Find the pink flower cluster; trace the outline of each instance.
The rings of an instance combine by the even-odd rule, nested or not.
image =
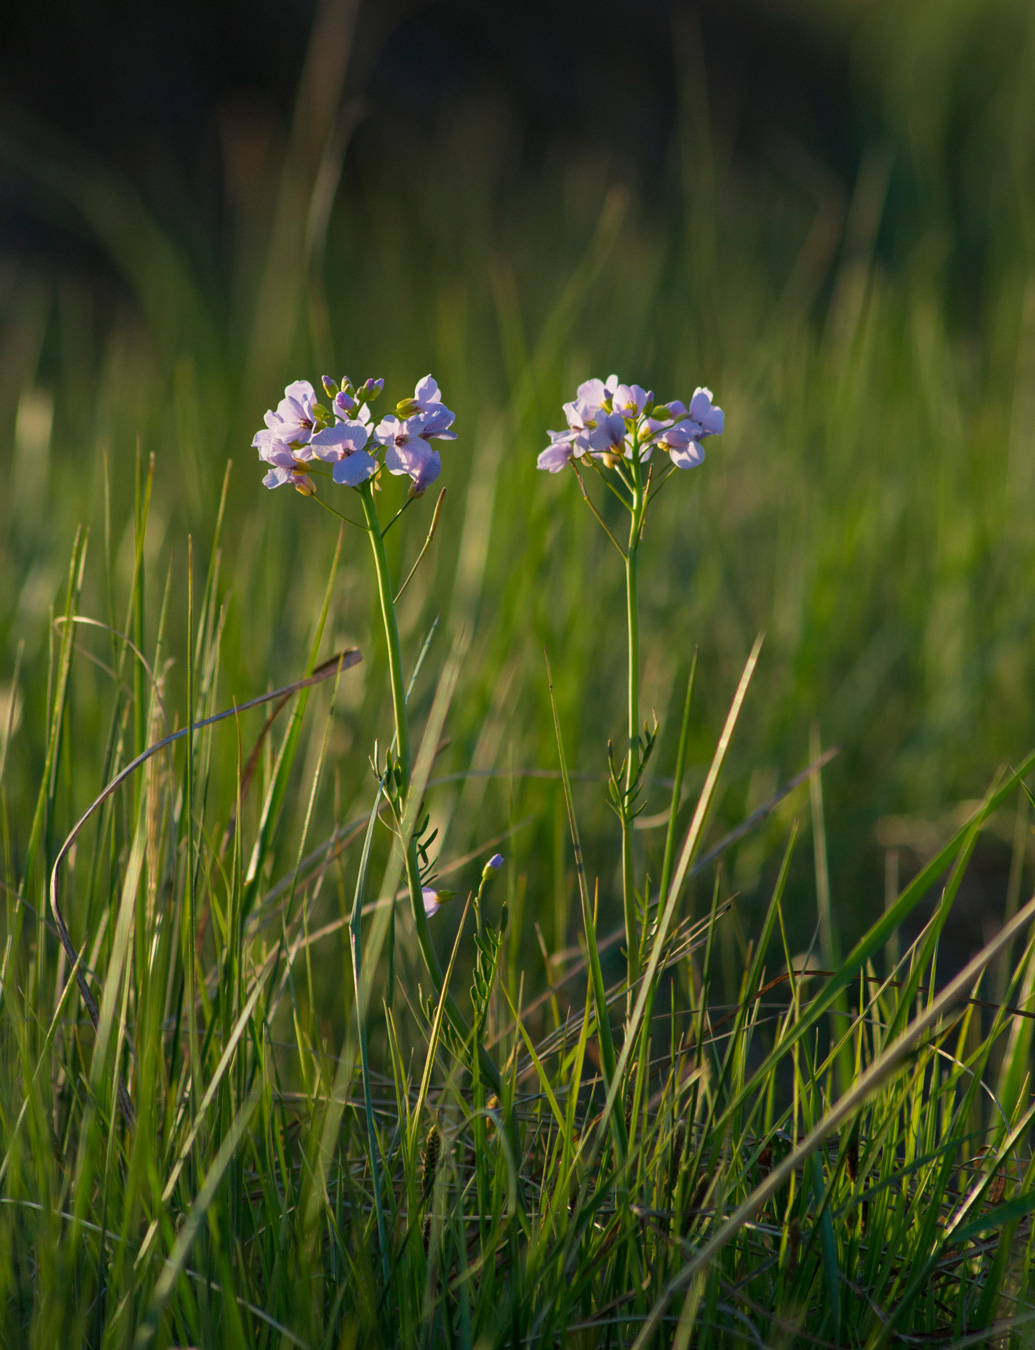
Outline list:
[[[312,385],[303,379],[288,385],[279,405],[265,414],[265,427],[252,439],[261,460],[270,466],[262,482],[270,489],[289,484],[307,496],[316,492],[310,472],[315,460],[329,463],[334,483],[356,488],[376,474],[380,466],[377,453],[384,448],[384,466],[390,474],[410,476],[412,495],[420,495],[441,473],[441,458],[431,442],[457,438],[451,428],[455,414],[444,404],[436,381],[429,374],[417,384],[413,397],[400,403],[394,413],[374,425],[369,405],[381,393],[385,381],[370,379],[357,388],[346,378],[339,385],[325,375],[322,382],[331,407],[321,403]]]
[[[641,461],[649,459],[655,447],[666,452],[677,469],[697,467],[704,460],[703,439],[724,432],[724,413],[713,403],[710,389],[697,387],[688,406],[677,400],[666,404],[655,403],[653,394],[637,385],[624,385],[614,374],[606,381],[591,379],[579,385],[576,399],[563,405],[568,425],[565,430],[547,432],[552,443],[539,454],[537,466],[554,474],[576,459],[597,459],[609,463],[638,454]]]

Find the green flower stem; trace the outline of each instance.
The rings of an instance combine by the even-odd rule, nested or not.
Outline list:
[[[628,632],[628,740],[625,783],[627,798],[621,814],[622,836],[623,896],[629,983],[631,988],[639,973],[639,939],[636,917],[633,852],[633,822],[630,810],[632,792],[638,768],[638,675],[639,653],[638,612],[638,549],[642,508],[641,495],[638,486],[635,492],[625,570],[626,575]]]
[[[377,577],[380,605],[387,643],[399,765],[402,771],[404,796],[409,790],[411,767],[410,743],[404,680],[402,670],[400,641],[390,573],[383,535],[377,511],[371,482],[367,479],[358,490],[371,543]]]
[[[371,543],[377,577],[380,605],[388,649],[398,760],[402,776],[402,809],[410,789],[411,761],[410,738],[398,627],[390,572],[372,486],[368,479],[358,490]],[[405,868],[418,944],[437,994],[441,995],[444,977],[433,943],[425,911],[416,842],[412,837],[405,843]],[[465,1042],[473,1041],[473,1034],[451,994],[446,993],[445,1012],[457,1035]],[[481,1043],[477,1046],[481,1074],[499,1097],[503,1096],[499,1072]]]
[[[638,439],[634,437],[628,472],[632,497],[630,505],[630,529],[626,560],[627,619],[628,627],[628,742],[625,779],[626,800],[621,813],[622,835],[623,897],[629,986],[638,978],[640,965],[640,938],[636,916],[632,798],[640,770],[639,709],[638,551],[643,530],[647,499],[639,453]]]

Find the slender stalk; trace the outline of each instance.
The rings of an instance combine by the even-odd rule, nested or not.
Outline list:
[[[401,776],[401,802],[403,809],[410,788],[411,756],[405,685],[402,671],[401,652],[391,577],[372,486],[369,480],[358,489],[363,508],[374,559],[382,617],[387,641],[395,723],[397,755]],[[433,944],[425,910],[416,841],[412,837],[405,841],[405,867],[417,940],[424,961],[438,994],[442,995],[444,976]],[[450,993],[445,993],[445,1011],[454,1029],[463,1040],[472,1040],[471,1030]],[[481,1072],[497,1095],[503,1094],[499,1072],[481,1043],[476,1046]]]
[[[396,725],[398,759],[402,774],[404,797],[409,788],[411,767],[410,743],[398,626],[393,597],[393,591],[384,540],[371,484],[368,479],[358,490],[370,539],[377,577],[380,605],[387,643],[394,716]]]
[[[634,486],[629,541],[625,559],[628,635],[628,741],[625,780],[626,796],[621,815],[622,835],[623,894],[629,985],[631,989],[639,974],[639,938],[636,919],[633,837],[632,794],[639,774],[639,709],[638,550],[642,531],[644,502],[638,459],[633,460]]]
[[[447,488],[443,487],[440,492],[437,500],[432,519],[424,544],[419,553],[417,558],[394,598],[397,603],[417,570],[433,540],[440,515],[442,505]],[[392,519],[398,519],[400,512]]]

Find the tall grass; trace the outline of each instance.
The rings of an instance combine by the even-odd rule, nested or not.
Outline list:
[[[916,35],[862,83],[875,143],[846,202],[822,173],[744,177],[689,91],[667,181],[649,194],[597,154],[548,161],[535,181],[507,172],[516,130],[498,106],[460,110],[432,144],[438,173],[424,184],[426,151],[359,131],[336,210],[308,215],[323,164],[310,152],[311,181],[267,179],[279,227],[245,219],[232,269],[204,265],[124,181],[25,126],[2,146],[7,169],[43,209],[78,212],[116,261],[121,291],[5,265],[0,405],[9,451],[0,576],[0,763],[4,896],[0,1057],[0,1338],[14,1345],[679,1344],[1029,1341],[1031,944],[1027,799],[1008,770],[1035,739],[1031,689],[1032,328],[1025,8],[1005,6],[937,27],[939,60],[918,83]],[[446,456],[442,522],[398,610],[411,698],[442,882],[461,894],[431,921],[448,984],[503,1078],[495,1095],[431,989],[402,907],[368,754],[391,737],[391,694],[364,538],[304,528],[289,494],[260,495],[249,433],[283,377],[313,368],[382,373],[398,386],[433,368],[466,433]],[[681,850],[755,634],[768,636],[708,811],[686,854],[669,932],[648,952],[648,984],[624,986],[621,852],[606,804],[606,738],[622,742],[626,702],[622,569],[577,496],[535,473],[534,456],[576,379],[612,369],[666,391],[713,385],[730,428],[698,473],[660,497],[640,556],[642,706],[663,728],[634,844],[640,868],[661,877],[670,822]],[[810,760],[810,728],[843,748],[810,801],[802,782],[728,847],[721,840]],[[49,909],[48,878],[73,825],[134,756],[183,729],[91,812],[56,874],[69,951]],[[962,101],[966,163],[979,162],[1004,223],[993,230],[953,177]],[[431,507],[420,526],[387,537],[388,567],[401,580],[422,547]],[[985,100],[959,72],[983,14],[981,53],[999,77]],[[938,1001],[961,908],[979,932],[952,956],[966,978]],[[202,720],[314,674],[327,678],[203,728]],[[474,914],[463,903],[497,847],[508,859]],[[979,930],[990,892],[1018,916],[998,939]],[[320,104],[295,118],[292,144],[325,133]],[[604,1087],[605,1007],[618,1070]],[[688,721],[681,722],[694,647],[700,652]],[[694,74],[692,34],[678,32],[683,69]],[[981,158],[1007,127],[1008,156]],[[396,183],[421,184],[399,211]],[[638,1007],[650,1036],[626,1036]]]

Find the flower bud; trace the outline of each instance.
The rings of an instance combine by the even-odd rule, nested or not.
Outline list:
[[[502,854],[497,853],[488,860],[483,869],[482,878],[485,881],[503,865],[504,859]]]
[[[620,461],[620,457],[611,452],[607,452],[602,454],[601,458],[606,467],[613,469],[617,466]]]
[[[332,399],[339,393],[339,387],[330,376],[324,375],[322,378],[322,384],[328,398]]]
[[[370,402],[377,398],[383,390],[385,381],[381,378],[368,378],[356,394],[360,402]]]
[[[295,475],[292,480],[296,490],[302,495],[309,497],[315,496],[316,492],[315,482],[307,475]]]
[[[409,398],[398,403],[396,407],[396,414],[399,419],[404,421],[415,414],[419,409],[419,405],[415,399]]]

